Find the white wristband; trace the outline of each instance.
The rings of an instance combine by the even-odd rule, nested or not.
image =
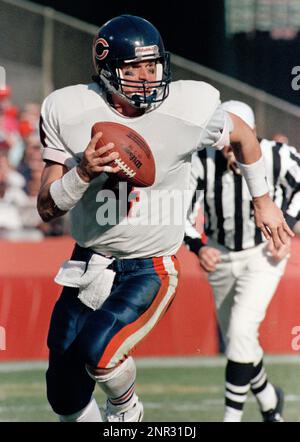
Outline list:
[[[69,171],[60,179],[53,182],[50,186],[49,190],[52,198],[58,208],[63,211],[67,211],[74,207],[88,188],[90,183],[83,181],[77,172],[77,168],[75,167]]]
[[[252,197],[258,197],[263,195],[269,192],[269,190],[267,182],[265,166],[263,157],[261,155],[261,158],[255,162],[250,164],[237,163],[247,183],[250,193]]]

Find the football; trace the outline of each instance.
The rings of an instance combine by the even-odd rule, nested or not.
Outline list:
[[[95,147],[99,148],[111,142],[116,146],[111,150],[119,152],[119,157],[110,164],[114,166],[118,165],[121,169],[117,174],[118,179],[126,181],[134,186],[141,187],[148,187],[154,184],[155,178],[155,163],[153,155],[148,144],[142,136],[132,129],[124,125],[112,122],[96,122],[92,128],[92,136],[93,136],[100,131],[103,134]]]

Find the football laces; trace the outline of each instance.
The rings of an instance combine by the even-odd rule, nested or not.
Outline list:
[[[133,178],[136,174],[136,172],[127,165],[124,161],[119,158],[118,158],[114,160],[115,162],[120,168],[128,177]]]

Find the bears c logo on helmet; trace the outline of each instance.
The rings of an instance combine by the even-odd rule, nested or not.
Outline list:
[[[102,60],[106,58],[109,52],[109,45],[105,39],[104,38],[100,38],[96,40],[95,45],[95,56],[98,60]]]

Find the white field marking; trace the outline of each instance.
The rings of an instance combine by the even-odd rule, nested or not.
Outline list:
[[[190,368],[195,367],[225,367],[227,359],[223,356],[202,357],[200,356],[192,357],[186,356],[188,357],[159,357],[139,358],[135,358],[136,364],[138,368],[169,368],[186,367]],[[291,364],[300,365],[300,359],[298,354],[289,355],[264,355],[264,361],[266,365]]]
[[[45,361],[30,361],[22,362],[24,361],[20,362],[0,362],[0,373],[18,372],[23,371],[42,370],[46,370],[49,364]]]
[[[226,363],[226,358],[223,356],[214,356],[210,357],[200,356],[188,356],[184,357],[157,357],[135,358],[136,363],[138,368],[157,368],[202,367],[225,367]],[[35,370],[46,370],[48,366],[47,361],[27,361],[25,362],[0,362],[0,373],[4,373]],[[264,355],[264,360],[265,364],[275,365],[282,364],[300,365],[300,361],[299,354],[289,354],[287,355]]]

